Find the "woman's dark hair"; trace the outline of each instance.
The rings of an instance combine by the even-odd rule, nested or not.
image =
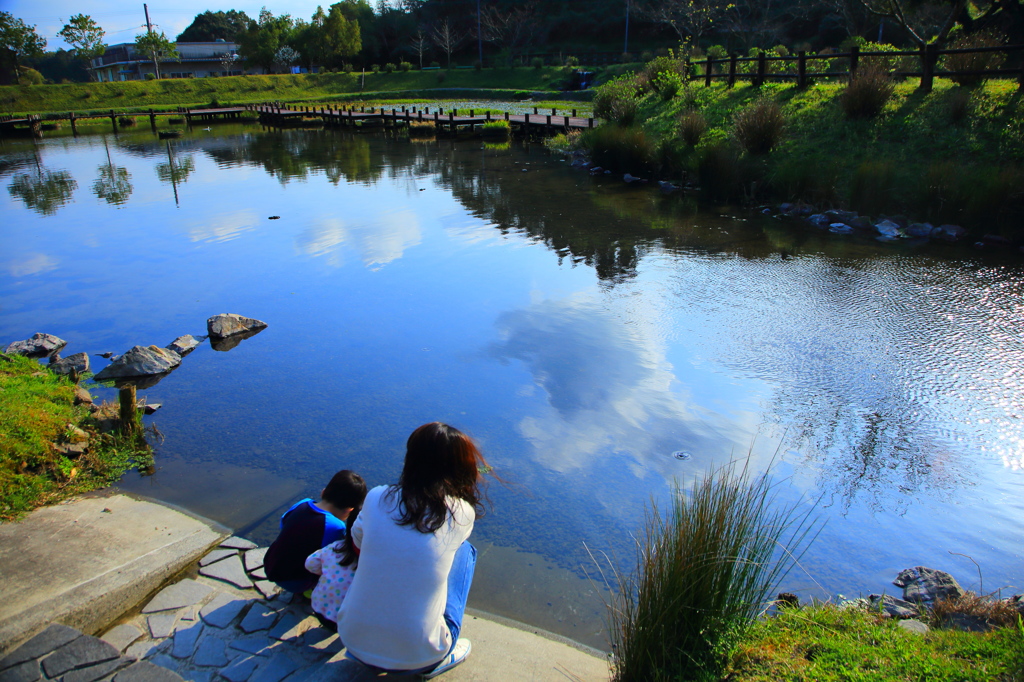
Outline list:
[[[360,507],[357,506],[352,509],[346,520],[346,535],[342,542],[341,547],[335,549],[335,553],[340,556],[339,563],[342,566],[352,566],[358,561],[358,552],[353,541],[351,531],[360,511]]]
[[[481,472],[489,469],[480,451],[472,440],[458,429],[439,422],[432,422],[419,427],[409,436],[402,475],[397,485],[390,487],[389,496],[399,493],[401,502],[399,525],[413,525],[419,532],[432,533],[442,526],[451,512],[447,503],[448,497],[464,500],[472,505],[478,517],[484,514],[483,497],[479,486]]]

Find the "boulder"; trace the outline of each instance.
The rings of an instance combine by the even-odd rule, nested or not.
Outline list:
[[[875,230],[883,237],[892,238],[898,237],[901,233],[901,229],[898,223],[888,219],[883,219],[874,225]]]
[[[867,231],[871,231],[873,227],[871,220],[866,216],[857,216],[846,221],[844,223],[858,230]]]
[[[200,345],[200,341],[191,335],[184,335],[178,337],[165,347],[183,357]]]
[[[930,605],[940,599],[955,598],[963,595],[964,591],[950,574],[926,567],[919,566],[901,571],[893,581],[894,586],[903,587],[905,600],[912,602]]]
[[[934,229],[931,236],[935,238],[951,242],[956,242],[965,236],[967,232],[965,228],[957,225],[946,224],[938,226]]]
[[[126,353],[120,356],[95,376],[95,380],[102,381],[123,378],[146,376],[162,374],[170,371],[180,365],[181,359],[178,354],[170,350],[151,345],[147,347],[135,346]]]
[[[910,223],[906,229],[907,235],[913,237],[930,237],[934,230],[934,226],[929,223]]]
[[[74,404],[79,405],[83,404],[92,405],[94,401],[93,398],[88,390],[80,386],[75,386],[75,391]]]
[[[857,212],[837,209],[832,209],[824,212],[824,215],[830,219],[830,222],[843,222],[844,224],[858,216]]]
[[[62,359],[50,365],[50,369],[54,372],[61,375],[78,374],[82,374],[90,370],[90,363],[88,353],[81,352]]]
[[[665,181],[660,181],[658,182],[660,190],[664,193],[671,193],[679,190],[681,186]]]
[[[919,610],[916,604],[887,595],[872,594],[868,596],[869,605],[869,609],[882,612],[889,617],[901,619],[914,618],[920,615]]]
[[[235,314],[221,314],[207,319],[207,325],[208,333],[212,340],[220,340],[240,333],[260,331],[269,325],[259,320]]]
[[[851,234],[854,230],[854,228],[844,223],[838,222],[832,223],[829,227],[829,232],[837,234]]]
[[[242,341],[252,337],[261,332],[263,329],[257,329],[243,332],[224,338],[216,338],[210,337],[210,342],[211,346],[215,351],[226,352],[238,346]]]
[[[8,345],[5,349],[6,353],[16,354],[31,357],[41,357],[53,354],[59,351],[65,346],[67,342],[53,335],[42,333],[36,333],[30,339],[14,342]]]
[[[814,214],[808,217],[808,222],[817,227],[823,229],[828,228],[833,222],[826,214]]]

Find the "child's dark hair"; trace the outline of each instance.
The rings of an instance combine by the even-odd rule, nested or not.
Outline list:
[[[342,566],[354,566],[358,558],[358,553],[352,538],[351,530],[357,518],[360,511],[360,507],[354,507],[348,516],[346,523],[346,534],[343,541],[342,539],[340,548],[336,548],[335,552],[340,556],[339,563]]]
[[[350,470],[341,470],[334,475],[323,491],[322,499],[339,508],[360,508],[367,493],[367,485],[363,478],[358,474]]]

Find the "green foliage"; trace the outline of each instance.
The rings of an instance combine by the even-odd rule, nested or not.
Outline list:
[[[89,15],[79,14],[72,16],[57,34],[76,50],[77,56],[87,62],[92,59],[103,55],[106,47],[103,41],[105,32]]]
[[[951,54],[942,56],[942,64],[945,69],[951,71],[981,71],[1001,68],[1006,58],[1006,52],[986,52],[982,53]],[[947,46],[951,49],[980,48],[999,47],[1005,43],[1004,37],[992,28],[985,31],[959,36]],[[982,76],[976,75],[951,75],[950,79],[961,86],[970,87],[976,86],[984,80]]]
[[[656,148],[654,139],[646,134],[642,129],[635,127],[612,125],[605,125],[583,133],[583,143],[590,151],[591,157],[595,164],[615,171],[645,174],[653,170],[656,159]]]
[[[564,65],[568,67],[572,67],[574,68],[579,66],[580,62],[578,58],[574,56],[567,56],[564,60]]]
[[[775,148],[781,142],[785,126],[785,121],[780,104],[772,99],[764,98],[742,109],[736,114],[734,124],[734,133],[741,146],[748,154],[757,155],[767,154]]]
[[[398,69],[403,72],[408,72],[412,70],[413,65],[409,61],[402,60],[398,65]]]
[[[536,58],[531,59],[531,66],[536,69],[541,69],[544,65],[543,59],[539,57],[534,57]]]
[[[751,480],[747,471],[734,463],[717,470],[709,470],[686,490],[676,489],[665,515],[652,503],[637,549],[636,573],[619,577],[618,594],[611,613],[611,636],[615,653],[613,678],[619,682],[638,680],[652,681],[717,680],[725,669],[731,648],[771,604],[770,594],[809,544],[810,517],[792,505],[779,505],[774,485],[765,474]]]
[[[44,85],[45,80],[41,73],[35,69],[28,67],[21,67],[20,71],[19,84],[22,85]]]
[[[179,54],[175,44],[169,40],[163,32],[150,31],[135,37],[135,48],[138,53],[148,57],[152,60],[158,79],[160,76],[159,62],[166,59],[179,59]]]
[[[971,113],[971,90],[963,88],[956,88],[949,91],[946,97],[949,123],[953,125],[960,125],[966,122]]]
[[[732,653],[728,679],[732,682],[765,682],[779,680],[798,682],[824,682],[884,680],[927,680],[931,682],[977,682],[999,680],[1010,682],[1021,679],[1021,662],[1024,658],[1024,629],[1014,626],[987,633],[976,633],[953,630],[933,630],[923,636],[907,632],[898,627],[898,622],[858,608],[824,604],[801,608],[782,608],[772,617],[762,619],[752,628]]]
[[[896,186],[896,167],[892,160],[866,160],[857,166],[852,177],[850,188],[850,200],[853,205],[857,205],[860,211],[870,215],[875,215],[885,212],[894,212],[900,207],[892,201],[893,190]]]
[[[95,433],[94,421],[85,407],[73,405],[75,387],[70,382],[47,371],[35,361],[17,355],[0,361],[0,519],[12,519],[37,506],[113,482],[134,465],[147,466],[153,461],[144,444]],[[70,425],[93,433],[86,453],[75,459],[59,454],[53,444],[71,435]]]
[[[629,75],[620,77],[596,88],[594,99],[594,111],[595,117],[602,118],[623,125],[630,125],[635,118],[639,102],[638,97],[638,86],[634,76]]]
[[[839,102],[847,117],[854,119],[870,119],[879,115],[893,96],[895,88],[888,71],[880,64],[876,62],[862,65],[839,98]]]
[[[395,64],[389,62],[384,65],[384,71],[387,73],[392,73],[394,72],[396,68]]]
[[[657,57],[648,61],[641,72],[641,79],[648,84],[651,89],[656,92],[665,100],[671,100],[684,85],[682,74],[683,64],[670,53],[668,56]]]
[[[176,38],[176,42],[213,42],[220,39],[230,42],[236,42],[241,33],[246,30],[251,20],[243,11],[230,10],[226,11],[206,11],[197,15],[189,26]]]
[[[46,40],[37,34],[34,26],[28,26],[20,19],[7,12],[0,11],[0,50],[9,50],[14,56],[17,77],[20,67],[20,62],[26,58],[41,56],[46,45]]]
[[[702,113],[694,110],[690,110],[683,113],[680,118],[679,135],[684,144],[692,148],[696,146],[700,141],[707,129],[707,123]]]
[[[276,17],[264,7],[260,13],[257,21],[250,21],[245,31],[238,35],[238,48],[239,54],[248,67],[258,67],[267,72],[272,72],[275,64],[275,58],[280,48],[286,45],[288,40],[291,36],[293,25],[291,18],[287,15]]]

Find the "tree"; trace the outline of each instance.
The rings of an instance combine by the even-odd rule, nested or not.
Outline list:
[[[508,51],[510,60],[514,60],[518,52],[527,47],[538,34],[541,21],[539,15],[536,2],[531,1],[524,5],[505,8],[492,5],[487,7],[481,12],[480,21],[484,39]]]
[[[28,26],[20,19],[16,18],[10,13],[0,11],[0,50],[8,50],[13,54],[16,80],[21,79],[20,62],[27,57],[41,57],[46,46],[46,40],[37,34],[34,26]]]
[[[238,36],[239,54],[245,61],[248,66],[261,68],[268,73],[272,73],[274,67],[276,54],[281,47],[287,44],[292,34],[293,22],[289,15],[283,15],[276,17],[264,7],[262,8],[257,21],[250,21],[247,30]]]
[[[207,11],[197,15],[192,22],[177,38],[177,42],[213,42],[220,39],[230,42],[236,42],[239,35],[247,29],[250,19],[244,12],[234,10],[213,12]]]
[[[650,21],[666,25],[673,29],[681,41],[691,38],[696,43],[720,19],[734,6],[727,0],[658,0],[636,5],[637,14]]]
[[[106,46],[103,41],[105,32],[89,15],[80,14],[71,16],[70,20],[63,26],[58,35],[75,49],[77,56],[85,61],[88,73],[94,78],[94,73],[88,66],[92,59],[102,56],[106,50]]]
[[[967,0],[919,0],[915,2],[908,0],[860,0],[862,6],[873,15],[893,20],[903,28],[915,45],[921,48],[930,43],[942,46],[947,40],[950,33],[956,25],[957,19],[964,11],[967,5]],[[997,3],[980,3],[985,5]]]
[[[446,52],[447,58],[447,66],[451,68],[451,54],[461,43],[465,36],[446,18],[433,27],[432,32],[432,39],[436,45]]]
[[[423,58],[430,44],[430,42],[421,27],[417,31],[416,35],[411,42],[411,47],[417,55],[419,60],[419,68],[423,69]]]
[[[337,61],[357,54],[362,48],[362,38],[360,25],[355,17],[348,16],[349,12],[344,3],[337,3],[331,6],[323,26],[324,38],[329,51],[329,61]]]
[[[135,37],[135,48],[138,53],[148,56],[153,61],[156,78],[161,78],[159,62],[163,59],[179,59],[179,54],[174,43],[168,40],[163,32],[150,31]]]

